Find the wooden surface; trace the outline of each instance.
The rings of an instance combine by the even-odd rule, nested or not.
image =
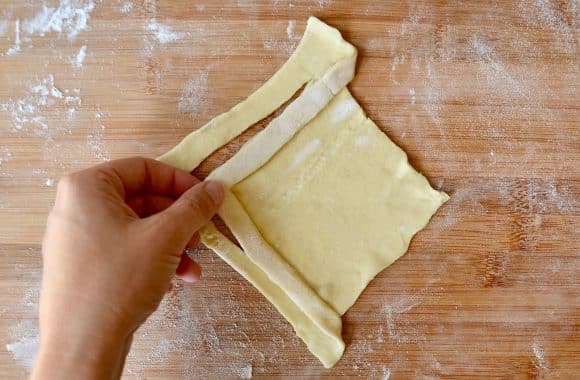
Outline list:
[[[0,372],[4,378],[24,377],[37,334],[36,319],[40,273],[40,242],[46,216],[54,195],[54,181],[63,174],[108,159],[137,155],[155,157],[171,147],[190,131],[239,102],[273,74],[297,44],[309,15],[315,15],[341,30],[346,39],[359,48],[358,72],[349,89],[380,128],[409,154],[412,164],[452,198],[414,240],[406,255],[378,276],[344,317],[343,334],[348,348],[335,369],[325,371],[272,306],[251,286],[211,252],[200,248],[195,254],[204,269],[204,281],[194,286],[179,284],[136,337],[125,371],[127,377],[223,378],[273,375],[318,376],[345,375],[382,378],[500,377],[505,378],[572,378],[580,376],[580,169],[578,66],[578,3],[574,1],[355,1],[323,0],[305,2],[258,0],[196,3],[185,1],[117,1],[103,2],[77,1],[78,17],[51,26],[34,19],[42,10],[42,3],[2,0],[0,7],[0,289]],[[205,165],[214,166],[225,157],[216,157]],[[56,16],[66,14],[65,0]],[[88,16],[85,28],[80,15]]]

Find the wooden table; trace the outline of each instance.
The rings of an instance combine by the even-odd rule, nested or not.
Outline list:
[[[408,153],[412,164],[452,198],[414,240],[407,254],[378,276],[344,317],[345,355],[335,368],[325,371],[275,309],[249,284],[206,248],[194,253],[204,269],[204,281],[191,287],[178,282],[156,313],[137,333],[125,370],[126,377],[220,378],[277,375],[312,377],[344,375],[380,378],[448,378],[452,377],[569,378],[580,376],[580,185],[578,10],[575,1],[408,1],[230,1],[226,2],[144,1],[76,2],[50,3],[44,14],[53,15],[52,25],[35,16],[43,14],[42,4],[5,0],[0,7],[0,281],[0,372],[5,378],[24,377],[35,347],[40,270],[40,241],[59,175],[109,159],[138,155],[155,157],[177,143],[185,135],[243,99],[275,72],[299,41],[308,15],[315,15],[341,30],[346,39],[359,48],[358,72],[349,89],[383,131]],[[216,165],[225,157],[214,157],[209,165]],[[66,19],[67,12],[76,9],[76,17]]]

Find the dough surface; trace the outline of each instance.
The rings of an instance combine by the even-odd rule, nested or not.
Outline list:
[[[210,223],[202,232],[202,241],[256,287],[292,325],[311,351],[327,367],[332,367],[345,351],[341,335],[341,316],[356,300],[373,277],[405,253],[413,236],[426,225],[433,214],[448,198],[446,194],[433,190],[427,180],[408,164],[406,154],[382,133],[364,112],[345,87],[354,75],[356,49],[342,38],[337,30],[311,16],[303,38],[296,50],[278,72],[250,97],[189,135],[180,144],[158,159],[190,172],[208,155],[278,108],[306,83],[306,88],[285,110],[232,157],[207,177],[223,182],[228,190],[219,214],[235,236],[240,247],[229,240]]]

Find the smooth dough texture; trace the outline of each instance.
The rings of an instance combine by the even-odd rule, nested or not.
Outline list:
[[[305,89],[285,110],[232,157],[207,177],[223,182],[227,189],[224,203],[218,213],[236,238],[239,246],[230,241],[210,223],[202,232],[202,241],[257,288],[292,325],[311,351],[327,367],[332,367],[342,356],[344,345],[341,335],[341,315],[349,309],[373,277],[405,253],[412,237],[426,225],[433,214],[449,197],[445,194],[432,189],[427,180],[409,165],[405,153],[383,134],[364,112],[345,87],[354,75],[356,49],[342,38],[337,30],[311,16],[300,45],[278,72],[250,97],[189,135],[180,144],[158,159],[190,172],[207,156],[279,107],[306,84]]]

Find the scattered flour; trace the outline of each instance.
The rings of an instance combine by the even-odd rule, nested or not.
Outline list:
[[[29,84],[25,95],[17,99],[10,99],[6,102],[0,104],[0,110],[10,113],[12,124],[12,132],[17,132],[24,131],[30,136],[37,136],[47,138],[51,138],[55,133],[63,132],[63,127],[49,128],[49,119],[54,118],[58,119],[59,113],[54,106],[62,106],[69,105],[74,108],[80,106],[81,102],[79,94],[73,94],[65,96],[61,90],[55,86],[53,74],[47,76],[35,84]],[[68,94],[68,89],[64,91]]]
[[[88,29],[88,23],[91,13],[95,7],[93,0],[60,0],[58,7],[54,8],[44,3],[41,9],[34,18],[24,21],[24,29],[28,35],[38,35],[43,36],[47,33],[56,32],[59,36],[64,35],[70,40],[75,39],[78,34],[83,31]]]
[[[518,12],[531,26],[537,26],[551,30],[554,34],[557,48],[566,53],[573,53],[576,51],[577,41],[575,36],[576,32],[574,26],[577,15],[572,14],[572,25],[568,24],[563,14],[558,9],[554,8],[553,3],[548,0],[525,0],[518,3]],[[573,4],[574,0],[570,3]]]
[[[409,90],[409,94],[411,98],[411,103],[413,106],[416,102],[416,92],[414,88],[412,88]]]
[[[389,380],[391,376],[391,372],[389,368],[383,367],[383,369],[382,380]]]
[[[295,35],[296,20],[291,20],[289,22],[288,20],[288,25],[286,29],[287,36],[289,41],[300,39],[300,37]]]
[[[103,139],[106,127],[104,125],[100,125],[87,135],[86,140],[86,144],[89,149],[93,152],[94,156],[103,161],[107,161],[110,159],[108,154],[105,148]]]
[[[56,180],[53,178],[47,178],[45,182],[45,186],[48,187],[52,187],[56,184]]]
[[[297,153],[292,162],[288,170],[292,170],[299,166],[303,163],[319,149],[321,142],[319,139],[314,139],[305,146],[301,151]]]
[[[12,154],[8,148],[3,146],[0,146],[0,166],[6,162],[12,160]]]
[[[532,343],[532,350],[534,354],[535,358],[534,364],[535,364],[538,369],[545,370],[549,369],[549,364],[545,357],[544,351],[540,343],[536,340]]]
[[[289,20],[286,29],[286,39],[281,39],[274,36],[270,34],[265,31],[262,34],[262,42],[265,49],[270,50],[275,50],[280,52],[284,54],[291,54],[297,46],[298,42],[301,38],[301,35],[297,35],[295,29],[297,23],[293,20]]]
[[[0,37],[1,37],[5,36],[8,29],[9,21],[8,19],[0,19]]]
[[[252,377],[253,368],[251,364],[248,364],[247,366],[240,368],[239,372],[236,374],[242,379],[251,379]]]
[[[13,356],[15,361],[22,366],[28,370],[31,370],[35,362],[39,344],[40,343],[40,339],[38,335],[33,336],[26,336],[19,339],[18,341],[6,344],[6,350],[10,352]]]
[[[14,38],[14,43],[12,47],[7,50],[6,55],[11,56],[16,54],[20,52],[21,50],[20,26],[20,18],[15,21],[14,33],[15,37]]]
[[[331,122],[337,124],[349,118],[359,107],[357,102],[352,99],[347,99],[337,104],[336,108],[336,112],[331,115]]]
[[[126,1],[128,2],[124,2],[121,8],[121,12],[125,14],[127,14],[131,12],[133,8],[134,4],[132,2]]]
[[[499,86],[505,83],[506,85],[504,90],[507,94],[509,91],[513,91],[520,96],[526,96],[526,92],[524,86],[515,79],[513,77],[499,58],[490,43],[477,36],[472,36],[469,40],[469,45],[473,51],[482,71],[486,78],[490,86]]]
[[[155,20],[151,20],[147,25],[147,29],[154,32],[156,38],[160,43],[164,44],[176,41],[182,38],[182,34],[174,31],[169,27],[165,25],[159,23]]]
[[[7,351],[11,353],[15,361],[26,369],[30,370],[34,364],[39,344],[39,334],[37,320],[40,295],[40,288],[41,274],[38,268],[21,267],[17,265],[14,268],[14,272],[21,280],[31,284],[30,288],[26,289],[21,299],[4,305],[0,315],[7,314],[11,315],[14,314],[19,316],[18,321],[15,325],[9,327],[4,336],[8,341],[5,346]],[[37,255],[39,252],[35,250],[29,253]]]
[[[194,114],[202,112],[210,105],[207,97],[208,89],[208,72],[202,72],[193,78],[187,81],[183,89],[178,102],[178,112],[183,113]]]
[[[78,68],[81,68],[85,59],[86,55],[86,45],[83,45],[79,50],[79,51],[74,61],[74,66]]]

